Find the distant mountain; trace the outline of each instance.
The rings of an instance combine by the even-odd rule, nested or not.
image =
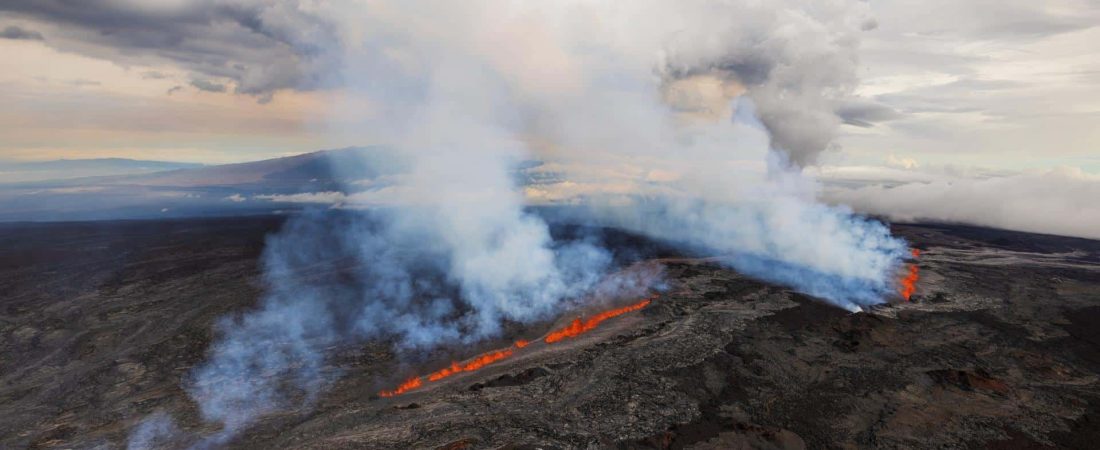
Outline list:
[[[6,179],[0,186],[0,221],[110,219],[266,213],[302,207],[300,203],[277,201],[280,195],[342,191],[349,189],[370,190],[386,185],[389,176],[408,171],[408,162],[382,147],[357,147],[322,151],[293,156],[245,163],[210,166],[190,165],[179,167],[169,163],[159,166],[146,161],[122,160],[73,160],[36,163],[40,173],[75,173],[78,167],[88,168],[93,166],[136,169],[141,166],[152,172],[77,177],[71,176],[47,179],[41,177],[20,182]]]
[[[47,161],[21,162],[15,161],[0,161],[0,183],[16,183],[88,177],[151,173],[171,170],[188,169],[202,167],[202,164],[159,161],[138,160],[119,158],[101,158],[99,159],[66,159]]]
[[[252,162],[167,171],[144,175],[106,178],[86,181],[99,185],[129,185],[175,187],[224,186],[252,187],[265,189],[287,190],[327,188],[336,188],[348,182],[373,179],[383,175],[393,174],[407,170],[408,164],[384,148],[376,147],[353,147],[341,149],[320,151],[293,156]]]

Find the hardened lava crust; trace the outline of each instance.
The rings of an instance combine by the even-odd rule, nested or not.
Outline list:
[[[610,448],[787,449],[818,448],[1093,448],[1100,432],[1100,241],[943,225],[893,225],[893,230],[921,251],[917,287],[912,297],[855,314],[783,288],[749,279],[710,260],[660,254],[635,264],[663,267],[667,287],[640,309],[629,309],[580,334],[549,344],[539,340],[589,311],[567,313],[552,323],[507,327],[507,335],[474,348],[441,349],[411,361],[399,360],[384,342],[369,342],[328,349],[332,383],[312,402],[292,402],[255,423],[226,444],[227,448],[532,449]],[[0,225],[0,448],[125,448],[129,431],[146,416],[161,411],[175,418],[181,438],[167,446],[185,447],[218,428],[203,422],[183,386],[189,372],[205,360],[217,317],[254,306],[263,292],[258,263],[265,235],[279,229],[283,219],[261,217],[201,220]],[[377,395],[415,374],[426,374],[499,348],[513,348],[510,356],[389,397]],[[616,239],[617,245],[635,245],[639,239]],[[515,348],[517,338],[533,343]]]

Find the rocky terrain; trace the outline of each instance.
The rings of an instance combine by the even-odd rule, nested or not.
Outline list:
[[[331,369],[341,374],[319,399],[268,415],[228,443],[229,448],[544,448],[697,448],[701,449],[898,448],[1095,448],[1100,430],[1100,242],[975,228],[927,225],[896,225],[893,230],[921,250],[919,283],[913,299],[855,315],[785,289],[746,278],[711,261],[658,253],[634,266],[663,266],[668,286],[643,309],[609,319],[588,333],[550,346],[537,341],[548,331],[565,326],[580,313],[569,313],[552,323],[510,328],[509,335],[478,348],[442,349],[412,362],[398,361],[383,342],[332,348]],[[132,427],[157,410],[173,416],[181,430],[165,447],[186,447],[218,427],[203,423],[180,383],[205,358],[216,317],[251,307],[263,293],[257,262],[266,235],[282,225],[279,217],[237,219],[0,225],[0,448],[125,448]],[[532,346],[507,359],[387,399],[376,395],[411,374],[435,371],[450,362],[509,345],[516,339],[531,339]]]

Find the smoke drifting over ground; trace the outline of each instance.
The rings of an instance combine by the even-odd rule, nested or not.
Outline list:
[[[459,247],[446,247],[438,229],[429,224],[440,216],[425,210],[400,210],[377,215],[314,213],[292,219],[283,231],[268,241],[264,262],[269,293],[258,310],[224,320],[218,327],[221,337],[212,350],[210,362],[195,372],[188,390],[199,403],[204,418],[225,424],[227,437],[259,415],[292,402],[308,402],[337,374],[321,372],[327,346],[371,339],[391,339],[401,351],[430,348],[445,343],[473,342],[497,334],[503,321],[525,322],[549,317],[567,299],[578,298],[596,284],[610,260],[607,254],[586,242],[551,243],[546,226],[532,218],[517,217],[517,227],[498,235],[497,245],[477,249],[490,255]],[[491,257],[501,267],[478,267]],[[541,253],[520,255],[516,247]]]
[[[268,243],[265,260],[269,293],[256,310],[223,321],[208,363],[194,372],[188,387],[206,419],[224,424],[224,431],[197,445],[219,444],[259,416],[286,402],[310,402],[336,374],[320,372],[326,348],[336,343],[389,338],[403,351],[495,337],[505,321],[524,323],[552,317],[599,292],[604,297],[631,294],[607,289],[613,285],[644,289],[652,280],[601,284],[611,266],[611,256],[593,240],[554,241],[544,219],[528,212],[513,174],[518,163],[532,158],[555,163],[567,180],[531,188],[528,195],[581,186],[559,200],[583,204],[576,221],[622,227],[695,249],[723,255],[732,266],[754,276],[780,282],[852,310],[884,301],[906,246],[882,225],[815,202],[816,184],[800,175],[798,165],[812,162],[827,146],[839,121],[832,110],[855,85],[855,52],[866,6],[857,1],[808,6],[792,2],[509,2],[383,1],[337,2],[309,10],[311,20],[327,21],[338,34],[342,65],[338,82],[348,94],[334,115],[361,117],[358,126],[378,135],[413,163],[392,189],[394,206],[362,214],[311,214],[298,217]],[[336,42],[316,42],[314,46],[331,48]]]

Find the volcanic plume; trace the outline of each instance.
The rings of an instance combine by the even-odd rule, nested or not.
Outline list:
[[[743,274],[780,284],[854,311],[895,295],[895,272],[907,246],[881,223],[817,201],[817,186],[800,171],[828,146],[840,119],[832,109],[857,85],[855,54],[865,2],[846,0],[816,6],[767,2],[507,2],[383,1],[375,2],[325,2],[306,9],[311,24],[334,30],[341,38],[312,41],[312,33],[294,33],[293,41],[340,66],[323,85],[339,85],[340,99],[332,108],[332,131],[386,143],[407,170],[386,180],[386,188],[367,192],[355,181],[344,186],[351,212],[311,211],[295,217],[269,241],[264,256],[265,296],[254,309],[219,321],[208,361],[191,372],[186,389],[197,401],[203,420],[224,424],[224,440],[291,398],[314,398],[332,381],[322,368],[332,347],[381,339],[391,341],[399,355],[455,343],[467,345],[502,336],[504,323],[530,324],[554,319],[573,299],[588,298],[601,284],[614,286],[618,297],[638,295],[636,283],[604,283],[616,262],[612,251],[595,238],[556,239],[545,214],[531,210],[529,193],[592,186],[564,202],[577,206],[573,224],[625,229],[690,250],[732,256],[722,261]],[[393,394],[508,358],[526,346],[519,343],[405,382]],[[546,345],[579,335],[611,318],[647,306],[648,300],[576,321],[542,339]],[[316,274],[335,260],[345,261],[329,277]]]

